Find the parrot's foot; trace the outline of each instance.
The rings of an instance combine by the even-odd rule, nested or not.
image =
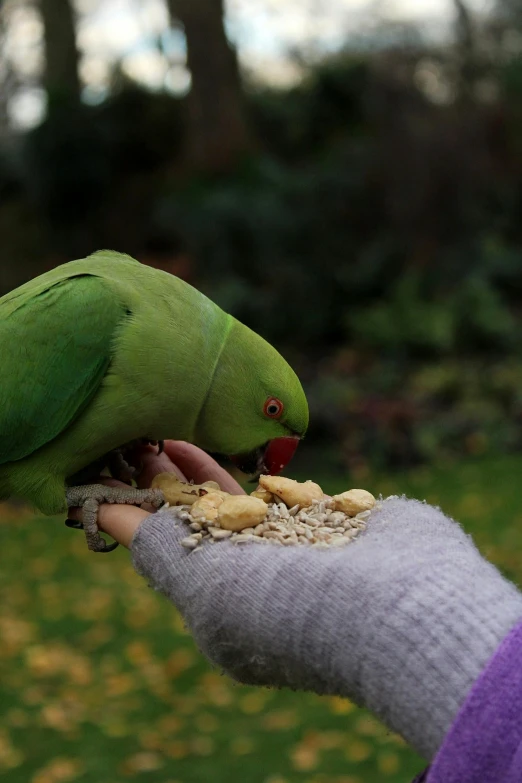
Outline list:
[[[121,449],[116,449],[107,455],[107,466],[113,478],[127,484],[131,485],[136,472],[135,468],[129,465],[124,456]]]
[[[131,450],[138,446],[151,445],[158,447],[158,454],[161,454],[164,450],[164,440],[160,440],[154,439],[147,437],[142,437],[126,443],[123,447],[124,450]]]
[[[158,448],[158,452],[156,453],[161,454],[164,450],[164,440],[156,440],[147,438],[143,438],[139,440],[142,445],[150,445],[157,446]]]
[[[100,534],[97,523],[98,508],[101,503],[140,505],[148,503],[158,509],[164,502],[163,493],[158,489],[139,489],[131,487],[111,487],[99,484],[71,487],[66,490],[66,498],[68,507],[82,507],[83,527],[89,549],[98,552],[104,552],[113,551],[119,545],[115,542],[109,546]],[[77,527],[71,520],[65,520],[69,527]]]
[[[164,440],[154,440],[147,438],[141,438],[127,444],[108,453],[106,457],[106,463],[112,477],[127,484],[132,485],[132,483],[141,470],[141,466],[130,465],[126,458],[133,453],[137,446],[152,445],[158,447],[158,454],[162,453],[164,449]]]

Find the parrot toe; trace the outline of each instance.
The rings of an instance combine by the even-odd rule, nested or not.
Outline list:
[[[113,478],[127,484],[131,485],[136,471],[135,468],[129,465],[124,456],[121,449],[116,449],[108,454],[107,459],[108,467]]]
[[[69,487],[66,492],[67,507],[82,507],[82,523],[77,523],[68,519],[65,524],[69,527],[83,527],[88,547],[91,551],[100,552],[107,552],[112,551],[118,546],[117,541],[109,545],[100,534],[97,522],[99,504],[105,503],[126,504],[139,506],[148,502],[158,509],[164,502],[163,493],[158,489],[139,489],[132,487],[110,487],[99,484]]]
[[[164,450],[164,440],[159,440],[147,438],[141,438],[139,441],[140,444],[145,445],[152,445],[158,447],[158,454],[161,454]]]

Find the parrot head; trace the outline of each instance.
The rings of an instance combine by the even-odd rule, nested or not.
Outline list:
[[[308,426],[308,404],[300,382],[295,373],[279,353],[261,337],[236,320],[231,318],[231,326],[215,369],[210,388],[196,425],[196,443],[204,449],[226,455],[245,473],[255,476],[265,473],[275,474],[281,472],[291,459]]]

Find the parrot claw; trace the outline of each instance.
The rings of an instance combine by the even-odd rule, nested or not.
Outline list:
[[[158,450],[158,455],[164,452],[164,440],[159,440],[146,438],[142,438],[144,439],[141,439],[141,443],[148,445],[157,446]]]
[[[76,528],[83,527],[89,549],[98,552],[112,552],[118,545],[117,541],[108,545],[99,532],[97,520],[99,505],[105,503],[126,504],[139,506],[145,503],[149,503],[158,508],[165,503],[163,493],[158,489],[139,489],[132,487],[110,487],[99,484],[69,487],[66,492],[67,507],[74,507],[81,506],[83,523],[77,523],[72,520],[66,520],[66,526]]]
[[[73,529],[83,529],[83,525],[80,521],[74,520],[68,518],[65,520],[65,524],[68,528]]]
[[[102,548],[95,550],[101,553],[106,553],[114,551],[119,545],[119,544],[116,540],[110,544],[105,544],[105,548]],[[83,525],[80,521],[68,519],[66,519],[65,524],[68,528],[83,530]]]
[[[143,437],[129,442],[123,446],[114,450],[107,455],[108,466],[113,477],[126,483],[130,484],[140,471],[135,464],[135,456],[134,452],[136,448],[149,445],[156,446],[158,455],[164,452],[164,440],[159,440]],[[129,452],[134,459],[132,466],[127,462],[126,458]]]
[[[108,553],[114,551],[119,545],[118,541],[114,541],[110,544],[105,543],[105,548],[96,550],[97,552],[102,553]]]

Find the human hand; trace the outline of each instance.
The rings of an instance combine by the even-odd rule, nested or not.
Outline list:
[[[433,507],[410,500],[391,498],[372,514],[366,531],[344,549],[323,551],[304,547],[282,547],[254,544],[235,545],[228,541],[203,546],[191,554],[179,545],[187,530],[166,511],[152,514],[138,507],[103,505],[99,516],[102,529],[131,549],[136,569],[179,608],[203,653],[232,676],[244,682],[343,695],[365,705],[428,759],[434,754],[471,686],[498,644],[522,614],[522,596],[480,554],[458,525]],[[190,444],[168,441],[161,456],[153,449],[144,449],[139,485],[146,488],[158,472],[171,472],[199,483],[212,478],[230,493],[242,493],[241,487],[206,454]]]
[[[366,531],[343,549],[319,550],[303,546],[281,547],[251,543],[236,545],[229,541],[205,544],[190,554],[179,545],[187,530],[166,511],[151,516],[138,528],[131,545],[135,568],[178,607],[201,650],[221,668],[242,682],[347,696],[370,709],[428,759],[435,753],[468,691],[499,643],[522,614],[522,596],[480,553],[462,529],[439,510],[416,501],[390,497],[370,517]]]
[[[156,448],[151,446],[140,447],[138,457],[141,463],[141,469],[137,479],[138,488],[149,488],[155,475],[161,473],[171,473],[176,475],[183,481],[199,483],[209,480],[217,481],[222,489],[232,494],[244,494],[244,490],[218,463],[202,450],[191,444],[180,441],[166,440],[162,454],[158,454]],[[99,509],[97,520],[99,528],[124,546],[129,547],[133,537],[140,524],[150,515],[149,511],[135,506],[115,504],[102,504]],[[69,518],[81,521],[81,509],[77,508],[69,510]],[[122,483],[112,479],[102,479],[99,481],[116,487]]]

